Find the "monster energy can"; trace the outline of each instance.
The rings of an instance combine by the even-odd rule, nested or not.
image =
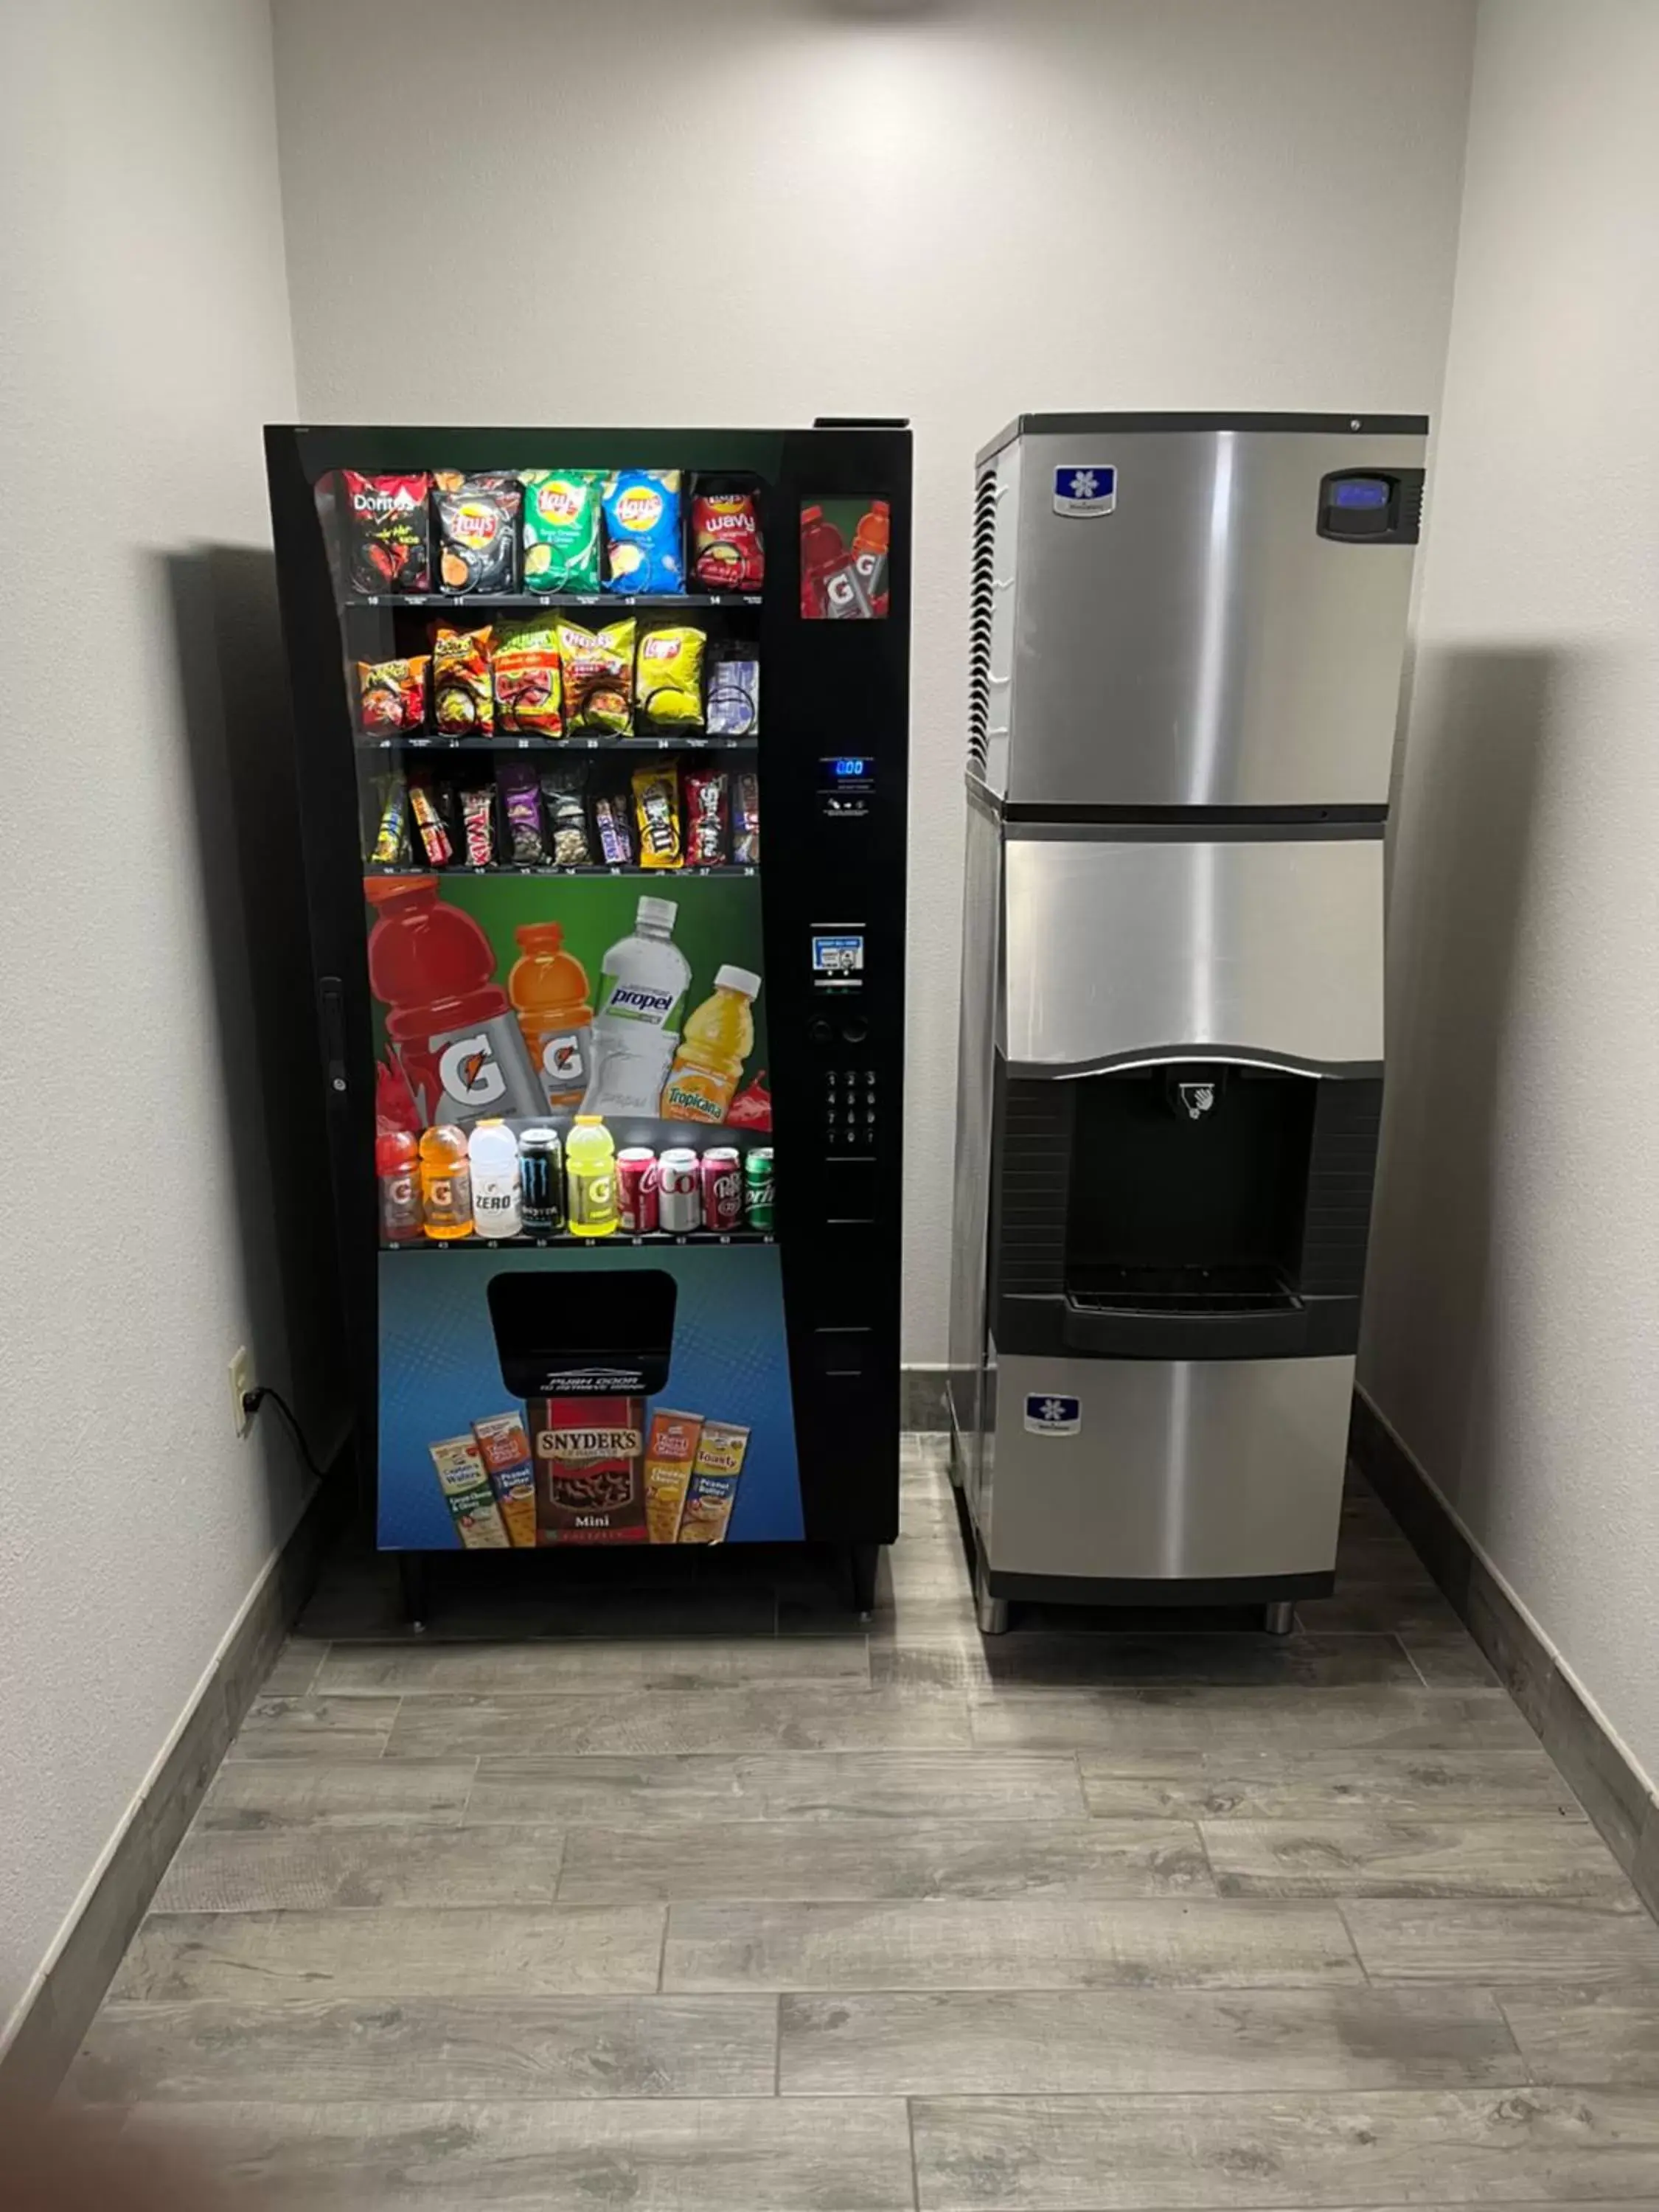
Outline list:
[[[770,1234],[774,1231],[775,1210],[774,1150],[770,1146],[749,1150],[745,1155],[744,1205],[745,1227],[752,1231]]]
[[[552,1128],[538,1127],[525,1130],[520,1139],[522,1220],[526,1233],[545,1236],[562,1230],[565,1222],[562,1146],[558,1133]]]

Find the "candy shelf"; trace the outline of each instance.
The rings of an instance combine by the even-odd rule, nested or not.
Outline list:
[[[759,607],[763,603],[761,593],[673,593],[631,595],[611,592],[565,594],[532,592],[506,593],[457,593],[355,595],[339,602],[342,614],[365,608],[379,610],[416,609],[455,614],[485,609],[533,610],[542,608],[614,609],[623,612],[636,607],[702,610]]]
[[[647,866],[637,864],[595,864],[570,866],[494,864],[480,865],[428,864],[413,860],[394,863],[364,862],[364,874],[403,877],[435,876],[441,879],[467,877],[577,878],[580,877],[645,878],[664,884],[689,877],[755,878],[759,874],[758,866],[725,864]]]
[[[727,1232],[697,1231],[680,1233],[658,1231],[638,1235],[618,1231],[604,1237],[577,1237],[566,1232],[544,1236],[524,1236],[515,1238],[486,1239],[476,1236],[441,1241],[423,1238],[399,1243],[381,1243],[382,1252],[407,1253],[418,1251],[484,1250],[491,1252],[534,1249],[599,1249],[621,1246],[641,1247],[691,1246],[707,1248],[740,1244],[772,1244],[776,1241],[774,1232],[744,1230]]]
[[[368,752],[398,752],[414,750],[481,754],[491,751],[523,750],[557,754],[580,750],[635,750],[645,754],[684,750],[752,750],[759,743],[758,734],[744,737],[708,737],[693,733],[642,736],[582,735],[557,738],[495,734],[463,737],[413,733],[397,737],[359,739],[358,750]]]

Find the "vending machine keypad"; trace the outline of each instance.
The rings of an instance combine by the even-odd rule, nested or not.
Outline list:
[[[873,1069],[840,1068],[826,1071],[824,1127],[826,1145],[832,1151],[858,1153],[873,1151],[877,1125],[877,1079]]]

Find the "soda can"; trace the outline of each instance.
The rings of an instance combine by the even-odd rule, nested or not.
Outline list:
[[[743,1175],[739,1154],[735,1147],[710,1147],[702,1154],[703,1222],[708,1231],[726,1234],[741,1228],[743,1215]]]
[[[659,1226],[659,1176],[656,1154],[647,1147],[632,1147],[623,1150],[616,1159],[619,1229],[623,1234],[641,1235],[655,1232]]]
[[[702,1214],[701,1175],[697,1152],[687,1146],[665,1149],[659,1162],[659,1216],[660,1229],[673,1235],[696,1231],[702,1224]]]
[[[565,1226],[564,1184],[561,1139],[556,1129],[538,1127],[525,1130],[520,1139],[522,1221],[526,1233],[542,1236],[557,1233]]]
[[[744,1161],[744,1206],[745,1225],[753,1231],[772,1233],[775,1222],[775,1181],[774,1149],[769,1146],[748,1150]]]

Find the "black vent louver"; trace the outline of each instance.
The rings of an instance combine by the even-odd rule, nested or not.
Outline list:
[[[991,654],[998,486],[994,463],[981,474],[975,493],[972,560],[969,725],[968,749],[969,772],[983,778],[988,762]]]

